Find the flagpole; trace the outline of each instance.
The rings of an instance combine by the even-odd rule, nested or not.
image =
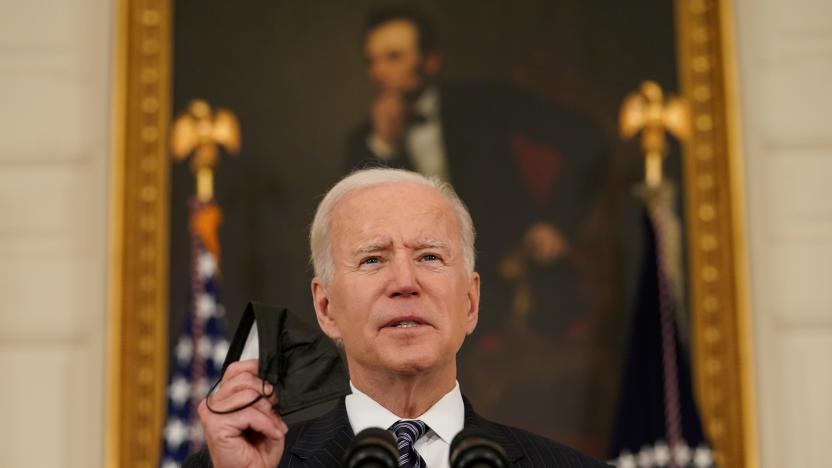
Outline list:
[[[189,201],[189,227],[191,242],[191,274],[190,309],[173,351],[167,402],[167,413],[160,464],[162,468],[179,467],[187,455],[200,449],[204,443],[197,416],[197,406],[206,395],[212,381],[219,378],[221,366],[228,347],[225,335],[224,312],[219,299],[219,274],[220,250],[218,228],[222,220],[222,211],[214,199],[214,171],[219,159],[220,147],[232,154],[238,153],[240,145],[239,123],[231,111],[220,108],[215,111],[203,100],[195,100],[173,122],[171,147],[174,160],[181,162],[190,157],[190,167],[196,178],[196,194]]]
[[[635,193],[644,203],[646,211],[645,253],[623,382],[612,455],[617,466],[713,467],[713,453],[704,436],[694,397],[687,351],[685,347],[688,317],[684,312],[686,303],[682,267],[681,228],[675,206],[675,188],[673,183],[663,180],[662,163],[668,152],[667,138],[669,133],[682,141],[690,136],[690,120],[687,105],[681,98],[667,97],[655,82],[647,81],[638,90],[625,98],[620,115],[620,132],[623,138],[632,138],[641,132],[641,147],[645,160],[645,179],[636,188]]]

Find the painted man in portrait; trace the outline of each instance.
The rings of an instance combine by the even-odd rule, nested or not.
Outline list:
[[[473,396],[494,415],[505,409],[504,401],[518,401],[513,392],[524,392],[544,405],[552,389],[589,367],[585,357],[597,302],[591,291],[594,274],[581,238],[599,198],[599,188],[609,154],[604,137],[596,125],[581,116],[507,84],[480,81],[452,82],[443,79],[443,54],[436,25],[426,13],[405,4],[375,10],[368,15],[363,34],[363,49],[373,93],[368,120],[352,133],[348,142],[347,170],[375,165],[407,168],[451,182],[478,222],[478,265],[485,291],[480,320],[482,335],[461,353],[462,375],[480,393]],[[528,372],[516,363],[519,357],[557,354],[563,362],[543,371]],[[496,366],[502,378],[495,382],[484,369]],[[528,408],[529,419],[547,412]]]
[[[556,304],[547,298],[561,284],[574,280],[574,264],[569,252],[594,196],[600,169],[607,155],[600,131],[576,115],[506,85],[480,82],[452,83],[440,80],[444,60],[436,27],[427,14],[405,6],[393,6],[371,12],[364,30],[364,52],[374,93],[368,120],[351,135],[348,146],[348,169],[376,164],[407,168],[452,182],[481,224],[480,231],[483,279],[498,291],[486,299],[487,309],[502,316],[500,324],[511,323],[521,328],[537,321],[533,316],[546,313]],[[557,297],[559,316],[539,319],[559,330],[580,317],[580,299],[569,299],[570,291],[564,290]]]

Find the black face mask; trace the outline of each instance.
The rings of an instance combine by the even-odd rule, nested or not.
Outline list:
[[[285,309],[251,301],[246,308],[230,345],[222,370],[221,379],[230,364],[239,360],[252,327],[256,323],[258,337],[259,361],[258,375],[264,383],[260,396],[247,404],[237,408],[219,410],[208,407],[213,413],[226,414],[244,409],[262,398],[269,398],[271,394],[265,394],[265,383],[270,382],[280,398],[274,408],[283,416],[351,393],[348,374],[340,355],[333,342],[316,328],[311,326]],[[210,395],[219,381],[211,388]]]

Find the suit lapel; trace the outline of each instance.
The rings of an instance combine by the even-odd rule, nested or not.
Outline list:
[[[473,409],[468,399],[463,396],[463,400],[465,408],[465,425],[466,429],[474,429],[488,436],[496,443],[503,447],[510,462],[515,466],[525,455],[521,447],[502,430],[500,426],[483,418],[473,411]]]
[[[310,422],[298,436],[297,440],[289,449],[290,453],[302,461],[302,466],[334,468],[340,468],[344,452],[354,435],[347,416],[344,399],[331,411],[325,415]]]
[[[300,461],[302,466],[329,468],[340,468],[344,452],[354,436],[346,411],[343,399],[332,411],[310,422],[298,436],[296,442],[289,448],[289,452]],[[521,447],[498,425],[479,416],[473,409],[468,399],[463,396],[465,411],[465,427],[474,429],[488,436],[495,442],[504,448],[511,463],[516,466],[525,455]]]

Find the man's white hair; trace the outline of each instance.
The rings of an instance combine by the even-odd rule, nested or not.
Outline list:
[[[471,216],[464,204],[450,185],[434,177],[426,177],[418,173],[399,169],[385,168],[373,168],[356,171],[341,180],[330,189],[318,206],[310,230],[310,240],[311,260],[316,276],[326,284],[331,281],[334,267],[331,251],[330,231],[332,214],[338,204],[350,194],[359,190],[385,185],[398,184],[417,184],[433,188],[447,200],[452,206],[458,222],[465,266],[469,273],[474,272],[475,258],[475,232]]]

